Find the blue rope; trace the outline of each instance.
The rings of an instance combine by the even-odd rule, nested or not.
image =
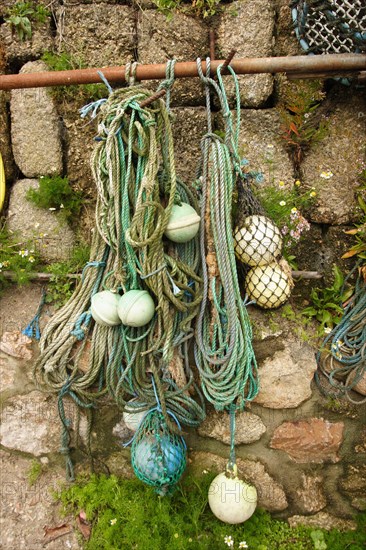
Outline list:
[[[45,302],[46,292],[44,286],[42,289],[42,294],[39,306],[35,315],[24,330],[23,329],[22,333],[30,338],[33,338],[37,340],[40,340],[41,335],[39,322],[41,313]]]

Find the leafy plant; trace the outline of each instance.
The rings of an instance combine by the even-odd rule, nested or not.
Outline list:
[[[305,153],[310,147],[324,138],[327,133],[328,124],[326,118],[318,116],[316,112],[325,96],[322,87],[321,81],[314,80],[305,82],[301,81],[286,81],[282,83],[282,93],[280,98],[278,107],[281,119],[282,138],[285,140],[288,148],[293,157],[296,166],[299,167]]]
[[[41,24],[45,22],[50,13],[46,7],[36,2],[18,2],[8,9],[5,19],[5,22],[9,24],[20,40],[30,39],[32,36],[32,23],[37,23]]]
[[[320,323],[320,333],[326,332],[332,329],[341,320],[343,313],[343,309],[342,304],[349,299],[353,292],[353,287],[349,287],[344,288],[345,280],[341,271],[335,264],[333,267],[334,281],[332,286],[324,288],[313,288],[310,295],[312,305],[303,309],[302,314],[310,318],[315,319]]]
[[[361,213],[360,219],[360,223],[356,224],[355,228],[351,230],[345,231],[346,234],[354,236],[356,241],[350,249],[346,253],[342,255],[342,260],[356,256],[359,260],[361,260],[362,265],[366,263],[366,203],[363,197],[366,190],[366,169],[363,163],[363,168],[359,175],[360,186],[359,186],[357,199],[359,208]]]
[[[36,483],[42,473],[42,465],[38,460],[34,459],[33,458],[31,465],[31,466],[28,472],[28,482],[31,488]]]
[[[0,288],[4,288],[9,282],[3,273],[9,270],[12,274],[12,281],[20,285],[27,284],[38,269],[40,262],[38,253],[32,242],[25,242],[16,239],[15,235],[9,232],[5,224],[0,227]]]
[[[203,18],[214,15],[220,11],[219,5],[222,0],[193,0],[189,2],[185,2],[181,0],[153,0],[158,9],[163,13],[169,18],[172,18],[174,10],[178,10],[182,12],[191,13]]]
[[[42,208],[59,211],[66,220],[70,222],[73,218],[77,217],[80,211],[82,203],[82,196],[81,192],[75,191],[70,185],[67,178],[64,178],[60,176],[41,176],[38,189],[29,189],[27,193],[26,197],[37,206]]]
[[[47,286],[47,291],[45,299],[45,303],[51,303],[57,308],[63,306],[73,294],[77,277],[73,277],[72,275],[79,273],[88,261],[90,254],[90,247],[85,243],[81,243],[74,248],[71,258],[67,261],[54,263],[47,267],[47,271],[52,274],[50,280]]]
[[[292,528],[285,522],[272,519],[269,513],[259,509],[244,525],[229,525],[221,522],[214,517],[207,504],[207,491],[214,474],[205,474],[200,478],[186,477],[172,496],[158,497],[153,490],[136,479],[119,479],[115,476],[93,475],[89,478],[81,479],[70,487],[64,489],[58,496],[63,504],[65,512],[77,514],[82,510],[93,527],[91,537],[85,544],[85,550],[145,549],[154,550],[201,550],[224,549],[232,539],[235,548],[246,548],[238,541],[245,541],[249,550],[314,550],[314,529],[299,526]],[[321,541],[321,534],[327,547],[333,550],[344,550],[350,543],[352,550],[363,550],[366,536],[363,530],[366,516],[359,514],[359,530],[355,532],[346,532],[317,530],[316,540]]]
[[[86,84],[82,85],[59,86],[52,88],[52,95],[58,102],[66,104],[67,102],[77,100],[81,102],[86,102],[92,100],[96,100],[105,97],[106,93],[104,84]],[[64,52],[64,53],[45,52],[42,56],[42,59],[45,63],[50,71],[61,71],[86,68],[85,62],[81,59]]]

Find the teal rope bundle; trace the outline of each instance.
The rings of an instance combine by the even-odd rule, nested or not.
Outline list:
[[[69,476],[73,476],[69,450],[70,423],[65,414],[63,401],[66,396],[87,412],[89,429],[91,425],[91,415],[98,399],[108,391],[122,409],[130,397],[137,397],[141,407],[150,409],[156,405],[156,394],[168,429],[176,431],[179,424],[171,421],[172,414],[180,423],[196,427],[205,417],[203,399],[195,383],[188,359],[187,346],[193,335],[191,323],[198,311],[202,295],[198,237],[185,244],[176,245],[163,238],[173,205],[184,201],[198,209],[197,200],[187,186],[176,179],[172,137],[168,110],[162,100],[155,100],[147,107],[141,108],[140,104],[152,95],[149,91],[135,87],[111,92],[107,99],[85,107],[81,113],[98,117],[98,135],[92,161],[92,170],[97,190],[96,223],[90,260],[84,270],[82,278],[69,302],[48,323],[40,340],[41,355],[35,366],[34,375],[39,387],[57,394],[59,412],[63,428],[62,447]],[[96,324],[92,318],[90,308],[92,296],[103,289],[124,292],[133,289],[148,289],[157,302],[156,314],[148,325],[138,328],[121,325],[108,327]],[[88,367],[79,368],[80,360],[88,353]]]
[[[356,282],[354,294],[345,308],[340,322],[326,337],[316,357],[318,366],[318,371],[315,378],[319,387],[324,394],[336,397],[345,395],[349,401],[355,404],[362,404],[366,402],[366,397],[362,399],[353,399],[350,393],[365,375],[366,369],[366,282],[361,271]],[[322,382],[322,377],[326,379],[331,389],[325,388]]]
[[[204,287],[202,304],[197,321],[195,351],[196,364],[200,373],[202,390],[205,396],[217,410],[242,410],[246,402],[254,399],[258,391],[257,367],[251,341],[252,333],[248,314],[240,294],[234,252],[231,221],[231,207],[236,175],[240,175],[240,164],[237,148],[239,129],[240,103],[236,74],[230,69],[235,85],[237,96],[237,119],[234,127],[223,84],[220,68],[218,68],[218,84],[207,76],[203,75],[199,59],[198,68],[200,75],[206,86],[206,100],[208,116],[208,132],[202,141],[203,162],[202,181],[201,215],[205,222],[201,229],[200,238]],[[225,123],[225,144],[217,135],[213,134],[210,115],[210,105],[209,86],[213,87],[220,100]],[[207,65],[209,72],[209,59]]]

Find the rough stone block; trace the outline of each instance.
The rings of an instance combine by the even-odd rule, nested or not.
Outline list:
[[[309,418],[309,419],[290,422],[285,422],[278,427],[275,431],[270,444],[271,448],[282,450],[286,452],[295,462],[301,463],[314,462],[312,463],[337,462],[340,460],[337,454],[343,440],[343,432],[344,426],[343,422],[332,423],[326,420],[319,418]]]
[[[334,516],[328,513],[324,512],[320,512],[310,516],[304,516],[296,515],[288,518],[288,521],[291,527],[295,527],[301,525],[309,527],[326,529],[328,530],[335,529],[343,531],[344,530],[355,530],[357,526],[356,522],[352,520],[348,520]]]
[[[274,0],[274,5],[276,12],[275,40],[274,55],[278,56],[299,55],[304,54],[304,53],[295,35],[292,22],[291,9],[288,0]]]
[[[52,396],[48,396],[38,391],[34,391],[25,395],[13,397],[7,401],[1,412],[0,439],[1,444],[6,448],[32,454],[38,457],[49,453],[58,452],[60,446],[61,424],[57,408],[57,400]],[[66,401],[65,406],[66,415],[70,420],[71,429],[77,425],[77,416],[76,405],[71,401]],[[80,425],[80,435],[85,438],[87,426],[86,418],[82,414]]]
[[[11,91],[11,132],[14,157],[19,168],[26,177],[36,177],[42,175],[53,175],[62,173],[62,146],[60,134],[60,124],[59,117],[52,99],[45,88],[31,88],[29,89],[19,89]],[[21,73],[33,73],[47,70],[46,65],[40,61],[26,63],[22,68]]]
[[[266,430],[266,428],[259,416],[249,412],[236,413],[236,422],[235,443],[238,445],[251,443],[260,439],[263,434]],[[227,412],[221,413],[216,413],[216,412],[209,415],[205,421],[201,425],[198,429],[198,434],[203,437],[210,437],[229,445],[231,441],[230,438],[230,416]]]
[[[239,139],[239,149],[240,155],[249,161],[248,169],[258,171],[263,173],[264,181],[262,185],[277,183],[282,180],[287,184],[292,184],[294,180],[294,170],[280,135],[280,119],[278,113],[275,109],[255,110],[250,109],[241,111],[241,127]]]
[[[314,351],[307,343],[300,343],[297,341],[287,341],[284,349],[276,352],[265,360],[259,367],[260,387],[259,394],[254,401],[268,408],[281,409],[294,408],[298,406],[312,395],[311,384],[312,379],[317,367],[314,355]]]
[[[187,107],[179,109],[172,109],[173,116],[172,127],[177,175],[181,177],[188,185],[194,183],[197,168],[201,159],[200,141],[206,132],[206,112],[204,108],[190,108]]]
[[[265,57],[271,55],[273,46],[274,12],[270,0],[257,0],[253,2],[238,1],[225,5],[217,29],[217,45],[218,51],[215,55],[220,59],[224,59],[232,49],[236,49],[236,57]],[[272,93],[273,85],[273,77],[267,73],[258,75],[239,75],[241,105],[247,107],[259,107],[263,105]],[[234,86],[230,77],[224,77],[224,82],[227,88],[227,95],[232,103],[234,96]]]
[[[356,205],[355,192],[357,185],[357,178],[363,158],[366,135],[366,98],[362,92],[356,90],[346,94],[342,92],[335,96],[330,107],[331,112],[327,134],[319,143],[313,146],[301,165],[304,184],[308,187],[314,187],[318,195],[316,206],[310,210],[310,218],[313,222],[335,225],[351,223],[355,218]]]
[[[63,51],[67,52],[84,63],[89,67],[98,67],[118,65],[122,65],[133,59],[133,55],[136,41],[135,30],[135,19],[133,7],[128,6],[105,4],[94,3],[90,5],[70,5],[62,7],[62,25],[59,25],[57,38],[61,41]]]
[[[174,58],[178,61],[193,61],[198,57],[205,58],[208,53],[208,29],[202,21],[177,12],[171,20],[167,20],[166,16],[154,10],[139,11],[138,26],[138,61],[143,64],[158,63],[164,63],[170,59]],[[199,78],[191,79],[177,79],[171,95],[172,105],[204,105],[204,94]],[[146,82],[146,87],[156,89],[159,81]]]
[[[39,187],[38,180],[28,179],[17,181],[12,188],[9,204],[8,216],[7,220],[9,230],[15,233],[20,240],[25,243],[24,246],[32,247],[37,250],[45,261],[61,261],[69,258],[74,244],[74,234],[64,221],[58,215],[58,214],[36,206],[26,199],[27,190],[31,188],[35,189]]]
[[[301,479],[301,486],[296,491],[296,504],[302,513],[314,513],[319,511],[327,505],[327,501],[323,491],[323,477],[318,475],[308,475],[302,472]]]
[[[263,464],[255,461],[237,458],[236,462],[237,464],[239,477],[242,475],[249,482],[256,486],[258,494],[258,506],[272,512],[286,509],[288,505],[285,493],[281,485],[268,474]],[[208,452],[200,452],[192,452],[189,456],[189,461],[192,465],[192,469],[196,470],[201,475],[206,470],[218,472],[226,471],[227,459]]]
[[[16,171],[12,152],[11,147],[10,132],[10,128],[8,112],[7,105],[7,99],[6,94],[2,91],[0,91],[0,127],[2,130],[0,134],[0,150],[3,160],[6,180],[7,182],[12,181],[15,177]]]
[[[8,23],[0,24],[0,38],[2,41],[5,49],[8,62],[24,63],[32,59],[38,58],[45,52],[53,49],[54,43],[54,39],[52,34],[51,21],[51,16],[49,16],[45,22],[41,24],[31,21],[32,34],[31,38],[27,38],[24,40],[20,40],[15,32]],[[1,2],[0,17],[7,10],[3,10],[3,4]]]
[[[353,507],[359,510],[366,510],[366,464],[356,465],[347,465],[347,470],[344,476],[340,480],[340,487],[351,501]]]

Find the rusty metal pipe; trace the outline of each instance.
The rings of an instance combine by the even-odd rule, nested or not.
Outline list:
[[[232,60],[231,65],[237,74],[280,73],[285,73],[293,75],[299,74],[303,78],[308,73],[317,73],[338,74],[353,71],[357,72],[366,70],[366,54],[331,54],[330,55],[279,57],[255,58],[241,58]],[[125,66],[110,67],[61,71],[6,75],[0,75],[0,90],[8,90],[18,88],[27,88],[96,83],[102,82],[97,71],[101,71],[110,83],[123,83],[125,79]],[[166,64],[137,65],[136,80],[165,79]],[[196,62],[178,62],[175,66],[175,78],[198,77]],[[218,66],[226,60],[214,60],[211,62],[212,74],[216,72]],[[203,61],[203,72],[207,69]]]

